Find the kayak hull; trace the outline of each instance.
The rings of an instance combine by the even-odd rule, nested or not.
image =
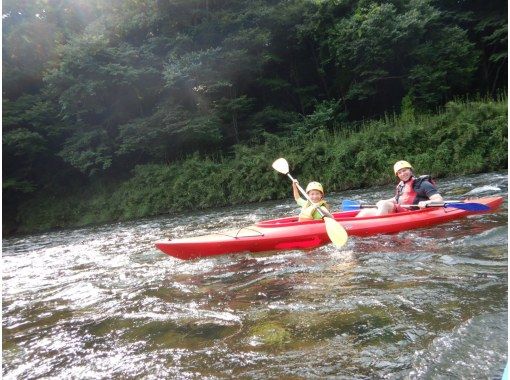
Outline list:
[[[163,252],[174,257],[187,260],[201,257],[244,252],[257,252],[315,248],[330,242],[323,220],[299,222],[296,217],[288,217],[258,222],[251,226],[203,236],[157,241],[154,245]],[[435,207],[415,211],[405,212],[375,217],[373,216],[356,218],[357,211],[352,211],[333,213],[333,217],[342,225],[350,236],[367,236],[379,234],[389,234],[407,230],[427,227],[472,215],[474,212],[453,208]],[[467,201],[484,204],[490,208],[489,212],[493,211],[503,203],[503,197],[488,197]]]

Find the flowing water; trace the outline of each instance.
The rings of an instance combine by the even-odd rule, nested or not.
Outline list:
[[[503,195],[506,201],[497,212],[474,216],[425,229],[365,238],[351,237],[342,250],[329,245],[312,250],[230,255],[185,262],[160,253],[152,244],[160,238],[203,234],[266,219],[291,215],[299,211],[291,200],[191,213],[178,219],[173,216],[5,239],[3,243],[2,298],[3,353],[2,373],[4,379],[141,379],[314,379],[500,379],[507,357],[508,281],[507,172],[463,177],[440,181],[439,186],[448,199],[463,196]],[[344,199],[372,201],[392,195],[390,186],[326,195],[335,207]]]

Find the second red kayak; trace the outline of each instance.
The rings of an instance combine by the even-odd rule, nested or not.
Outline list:
[[[202,236],[156,241],[156,247],[168,255],[182,259],[190,259],[225,254],[248,252],[259,252],[277,250],[306,249],[314,248],[330,242],[323,220],[299,222],[296,216],[271,220],[263,221],[247,227]],[[435,207],[414,211],[378,216],[373,216],[356,218],[358,211],[350,211],[334,213],[334,217],[345,229],[350,236],[364,236],[393,233],[413,229],[426,227],[446,222],[473,214],[473,212],[455,208]],[[468,201],[482,204],[489,207],[489,212],[494,210],[503,203],[503,197],[488,197]]]

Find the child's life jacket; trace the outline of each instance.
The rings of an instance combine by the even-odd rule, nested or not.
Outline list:
[[[317,210],[318,207],[321,206],[329,210],[330,208],[329,204],[323,200],[315,204],[310,203],[312,202],[305,200],[301,199],[296,203],[302,207],[299,217],[301,219],[322,219],[321,214]]]

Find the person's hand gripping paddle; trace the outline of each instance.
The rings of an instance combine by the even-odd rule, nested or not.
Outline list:
[[[347,233],[343,226],[334,219],[324,214],[320,207],[317,207],[316,209],[324,220],[327,234],[333,244],[338,247],[341,247],[347,243],[348,237]],[[287,161],[283,158],[280,158],[273,162],[272,167],[277,171],[287,176],[294,182],[295,180],[289,172],[289,166]],[[303,196],[312,204],[314,204],[311,200],[308,195],[298,183],[296,183],[298,189]]]

